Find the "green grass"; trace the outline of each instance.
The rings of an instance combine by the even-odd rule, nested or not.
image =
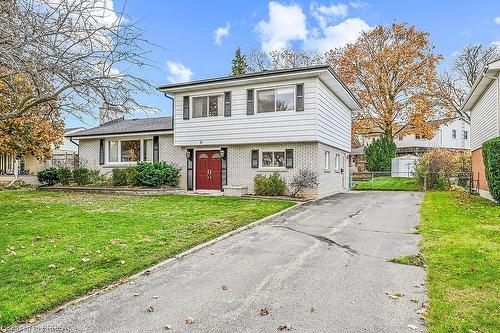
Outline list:
[[[68,193],[54,193],[34,191],[0,191],[0,327],[13,324],[59,304],[133,274],[175,254],[254,221],[292,206],[293,202],[281,200],[262,200],[227,197],[165,195],[152,197],[138,196],[120,196]]]
[[[372,180],[366,181],[354,181],[354,190],[374,190],[397,191],[420,191],[421,189],[414,178],[398,177],[377,177]]]
[[[387,261],[392,262],[407,265],[419,266],[423,266],[424,265],[422,256],[419,254],[415,255],[413,254],[411,255],[407,255],[390,259]]]
[[[429,333],[460,332],[466,333],[477,332],[500,332],[500,206],[484,199],[457,192],[426,192],[421,209],[421,221],[419,229],[422,235],[421,247],[428,275],[428,288],[430,303],[428,318]]]

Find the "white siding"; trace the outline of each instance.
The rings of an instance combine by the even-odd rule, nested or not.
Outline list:
[[[318,141],[333,147],[336,147],[348,152],[351,150],[351,112],[329,88],[319,79],[318,80],[317,98],[318,104],[317,133]]]
[[[229,89],[222,89],[200,90],[195,93],[175,94],[174,141],[176,145],[185,146],[208,145],[245,144],[309,141],[316,141],[316,91],[317,81],[314,77],[309,79],[294,80],[276,83],[254,84],[250,86],[238,86],[231,89],[232,95],[232,111],[230,117],[224,117],[222,110],[217,117],[183,119],[183,95],[198,96],[222,93]],[[293,85],[304,82],[304,112],[288,111],[265,113],[246,115],[246,95],[247,89],[255,89]]]
[[[498,80],[494,80],[490,85],[471,110],[471,149],[475,150],[481,147],[482,143],[487,140],[495,137],[499,135],[498,120],[499,115],[498,104]]]

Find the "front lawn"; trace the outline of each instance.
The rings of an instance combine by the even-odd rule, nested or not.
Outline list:
[[[69,193],[54,193],[34,191],[0,191],[0,327],[12,324],[97,288],[105,286],[119,279],[133,274],[175,254],[254,221],[292,206],[294,202],[279,200],[263,200],[228,197],[166,195],[150,197],[142,196],[121,196]]]
[[[421,187],[419,186],[414,178],[398,177],[376,177],[372,180],[366,181],[354,181],[354,190],[374,190],[397,191],[421,191]]]
[[[421,247],[428,275],[428,287],[430,306],[427,319],[430,333],[445,332],[482,333],[499,331],[500,323],[500,206],[481,198],[455,192],[426,192],[421,209],[421,219],[419,230],[422,235]]]

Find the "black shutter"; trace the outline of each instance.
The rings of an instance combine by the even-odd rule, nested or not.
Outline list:
[[[227,185],[227,153],[228,149],[226,148],[222,148],[221,150],[223,151],[222,164],[222,170],[221,185],[223,186]]]
[[[293,149],[286,149],[285,152],[286,168],[291,169],[289,168],[293,168]]]
[[[252,158],[251,165],[252,168],[258,168],[259,166],[259,151],[257,150],[252,150],[251,154]]]
[[[225,92],[224,95],[224,116],[227,117],[231,116],[231,92]]]
[[[99,163],[100,165],[104,165],[105,161],[105,149],[104,144],[105,140],[104,139],[100,139],[99,154]]]
[[[159,136],[153,136],[153,162],[158,162],[159,160]]]
[[[253,115],[254,113],[254,91],[253,89],[249,89],[248,91],[247,89],[247,115]]]
[[[183,118],[184,120],[188,120],[189,118],[189,96],[184,96],[183,99]]]
[[[296,87],[296,111],[304,111],[304,84],[297,84]]]
[[[187,165],[187,190],[193,190],[193,166],[194,154],[194,150],[192,149],[188,149],[187,152],[188,152]]]

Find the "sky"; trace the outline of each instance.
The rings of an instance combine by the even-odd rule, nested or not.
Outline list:
[[[446,58],[440,65],[440,69],[446,68],[453,54],[468,44],[477,43],[500,45],[500,0],[452,1],[356,1],[290,1],[184,0],[180,1],[166,0],[105,0],[110,7],[119,12],[124,6],[126,14],[143,29],[145,38],[156,46],[149,47],[149,57],[156,68],[144,69],[134,74],[140,75],[157,86],[169,83],[229,75],[235,49],[240,47],[245,53],[252,48],[271,50],[289,47],[300,49],[316,49],[323,51],[354,41],[360,32],[376,25],[389,25],[394,22],[404,22],[430,33],[430,38],[435,46],[435,52]],[[125,116],[131,118],[167,116],[171,113],[170,100],[158,93],[152,91],[152,95],[137,96],[142,102],[155,107],[161,111],[146,114],[141,112]],[[98,121],[90,116],[80,120],[67,115],[65,122],[67,127],[83,126],[88,128],[98,126]]]

